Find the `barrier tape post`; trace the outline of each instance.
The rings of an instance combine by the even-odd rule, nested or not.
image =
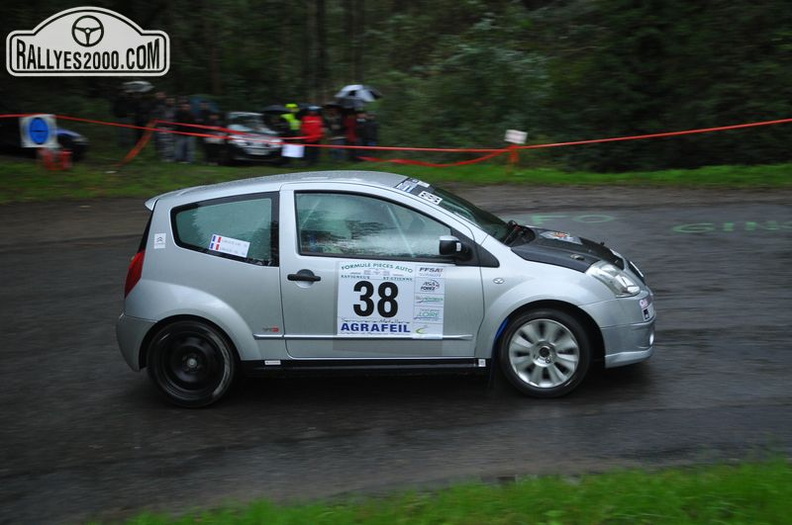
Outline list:
[[[139,140],[126,156],[119,162],[117,166],[120,167],[126,164],[135,158],[149,142],[154,132],[153,129],[159,122],[158,120],[152,120],[145,126],[146,130]]]
[[[511,143],[508,147],[509,155],[509,161],[507,167],[507,172],[510,176],[518,166],[519,162],[519,148],[516,147],[516,144]]]
[[[50,148],[39,148],[37,152],[37,160],[44,168],[50,171],[55,171],[70,170],[72,167],[72,153],[70,149]]]

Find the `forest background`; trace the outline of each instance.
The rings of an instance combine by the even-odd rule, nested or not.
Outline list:
[[[143,27],[168,32],[171,44],[171,67],[167,76],[151,79],[157,88],[176,95],[206,94],[226,110],[259,110],[268,104],[294,102],[326,103],[343,84],[362,83],[374,86],[385,96],[371,106],[381,123],[380,144],[391,146],[461,148],[502,147],[505,129],[526,130],[530,145],[713,127],[792,117],[792,12],[788,0],[317,0],[158,0],[152,1],[92,0],[89,4],[118,11]],[[533,154],[533,162],[559,167],[597,171],[652,170],[730,164],[772,164],[792,161],[792,124],[680,137],[545,150]],[[123,80],[117,77],[36,79],[12,77],[3,71],[0,100],[7,111],[44,112],[112,120],[111,101]],[[31,0],[1,7],[0,33],[32,28],[58,11],[84,4],[52,0]]]

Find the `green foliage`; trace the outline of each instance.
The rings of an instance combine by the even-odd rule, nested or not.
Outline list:
[[[155,81],[157,87],[176,94],[210,93],[228,110],[254,110],[271,103],[328,101],[344,83],[365,82],[378,87],[386,97],[371,107],[379,112],[382,144],[435,147],[488,147],[502,145],[505,129],[527,130],[530,143],[558,142],[713,127],[784,118],[792,116],[792,11],[787,0],[759,0],[754,2],[667,0],[493,0],[332,0],[286,3],[275,0],[217,0],[211,3],[180,0],[147,3],[103,0],[93,3],[122,12],[146,28],[165,30],[171,38],[172,62],[170,74]],[[792,124],[672,138],[557,149],[533,156],[538,164],[607,172],[697,167],[706,165],[783,163],[792,160]],[[63,114],[84,116],[86,98],[106,106],[118,87],[118,78],[12,79],[0,87],[0,97],[16,111],[51,111],[55,104]],[[9,5],[0,21],[0,30],[29,29],[64,6],[57,0]]]
[[[230,167],[165,163],[158,160],[152,148],[147,148],[131,163],[122,167],[117,164],[126,152],[114,144],[115,135],[106,136],[105,149],[91,151],[86,161],[77,163],[69,171],[49,171],[32,159],[5,157],[0,162],[0,203],[123,197],[148,198],[174,189],[306,169],[295,162],[287,168],[267,166]],[[333,163],[326,158],[312,169],[358,169],[395,172],[441,185],[464,185],[468,186],[500,184],[523,185],[669,185],[680,187],[789,188],[792,184],[792,164],[744,166],[716,166],[690,170],[671,170],[652,172],[626,172],[614,174],[568,171],[550,168],[511,167],[494,162],[450,168],[394,165],[383,163]]]
[[[591,4],[589,11],[580,15],[588,20],[597,20],[596,25],[583,22],[583,31],[572,32],[573,46],[585,46],[586,51],[553,64],[553,115],[559,115],[566,137],[573,140],[711,127],[782,118],[792,114],[792,56],[789,52],[791,12],[783,2],[767,1],[752,3],[718,0],[702,3],[673,0],[658,2],[638,2],[631,0],[602,0]],[[655,169],[663,167],[694,167],[708,164],[777,162],[789,160],[792,132],[787,125],[770,128],[712,134],[658,141],[622,143],[612,147],[565,151],[565,161],[596,170]]]

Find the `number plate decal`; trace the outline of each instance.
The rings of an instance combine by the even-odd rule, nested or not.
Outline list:
[[[442,338],[443,322],[445,291],[445,267],[438,265],[380,261],[341,261],[338,268],[338,308],[337,335],[368,337]]]
[[[418,197],[428,201],[438,206],[443,199],[436,195],[427,191],[421,191],[418,195]]]

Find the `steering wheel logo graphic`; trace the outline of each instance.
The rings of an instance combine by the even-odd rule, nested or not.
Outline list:
[[[80,45],[84,47],[90,47],[94,46],[100,42],[104,35],[104,27],[100,20],[93,16],[85,15],[76,20],[72,26],[72,35],[75,41]]]

